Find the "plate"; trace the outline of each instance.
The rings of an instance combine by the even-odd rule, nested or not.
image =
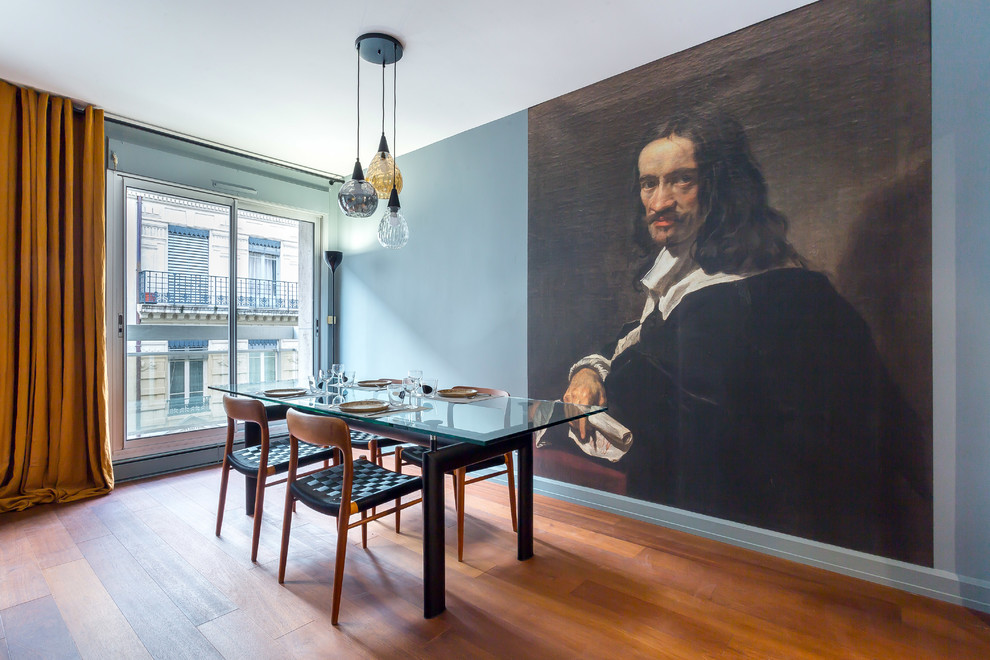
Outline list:
[[[358,381],[356,384],[361,387],[382,387],[386,385],[391,383],[391,381],[387,379],[376,379],[372,380],[366,380]]]
[[[364,400],[360,401],[346,402],[339,405],[340,410],[345,412],[360,413],[371,413],[384,411],[388,409],[390,405],[386,402],[377,400]]]
[[[460,388],[444,389],[437,390],[437,394],[442,397],[451,398],[472,398],[478,394],[477,390],[470,388]]]
[[[277,398],[284,398],[305,395],[307,390],[299,388],[281,388],[279,389],[270,389],[263,392],[266,396]]]

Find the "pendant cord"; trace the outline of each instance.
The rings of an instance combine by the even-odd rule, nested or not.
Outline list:
[[[385,130],[385,71],[386,65],[383,57],[383,61],[382,68],[383,66],[382,85],[382,133],[384,136]]]
[[[360,43],[358,43],[356,47],[357,59],[357,101],[356,105],[357,113],[357,143],[356,145],[357,149],[356,160],[360,161],[360,67],[361,58],[360,53]]]
[[[396,168],[395,157],[397,153],[396,126],[396,88],[397,66],[397,58],[393,65],[393,140],[392,144],[393,158],[393,188],[396,188],[396,183],[395,172]]]

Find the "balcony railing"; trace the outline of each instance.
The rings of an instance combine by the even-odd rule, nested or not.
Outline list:
[[[210,411],[210,401],[211,397],[208,395],[196,394],[191,396],[176,395],[170,396],[168,400],[168,415],[174,415],[193,414]]]
[[[140,271],[138,275],[138,305],[159,305],[213,307],[227,307],[229,303],[229,278],[222,276],[212,276],[174,272]],[[298,282],[242,278],[237,278],[236,294],[238,310],[266,310],[292,312],[298,312]]]

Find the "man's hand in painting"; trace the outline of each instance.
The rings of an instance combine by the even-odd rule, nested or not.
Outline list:
[[[575,372],[561,400],[566,403],[604,406],[607,402],[606,395],[603,381],[597,372],[590,368],[582,368]],[[581,439],[586,439],[589,432],[587,418],[582,418],[571,422],[571,426]]]

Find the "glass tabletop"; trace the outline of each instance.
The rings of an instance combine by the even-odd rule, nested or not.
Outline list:
[[[338,402],[350,402],[374,400],[388,403],[388,392],[383,388],[344,387],[334,389],[329,393],[311,392],[293,381],[233,386],[214,386],[210,389],[285,405],[298,410],[356,420],[368,425],[379,425],[438,437],[484,445],[524,432],[531,432],[605,411],[606,407],[569,404],[558,401],[540,400],[517,397],[496,397],[481,395],[471,398],[452,400],[427,396],[411,396],[399,407],[390,405],[389,409],[376,414],[359,414],[340,409]]]

